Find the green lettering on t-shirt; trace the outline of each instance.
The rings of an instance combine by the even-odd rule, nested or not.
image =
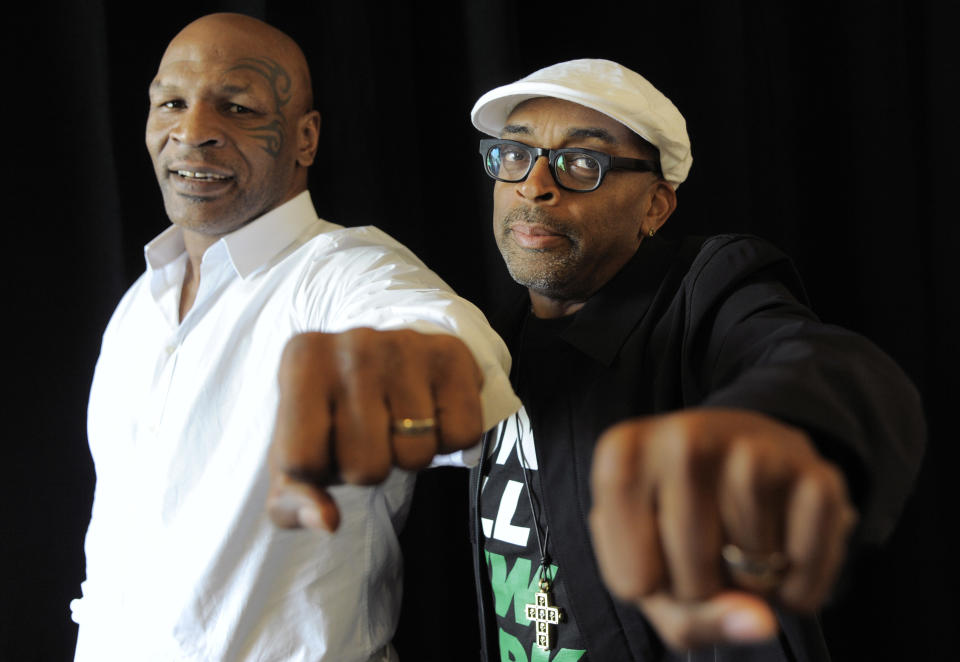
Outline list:
[[[529,662],[575,662],[581,658],[586,651],[584,650],[569,649],[563,648],[559,649],[552,658],[550,656],[552,652],[540,649],[534,642],[531,648],[531,652]]]
[[[514,621],[521,625],[527,625],[529,621],[525,614],[525,605],[534,601],[534,595],[538,589],[539,572],[530,577],[531,561],[525,558],[518,558],[512,569],[507,574],[506,559],[501,555],[485,550],[492,589],[495,597],[495,610],[498,616],[504,617],[512,601],[514,608]],[[550,576],[555,577],[558,569],[556,565],[550,565]]]
[[[499,627],[499,642],[500,658],[501,662],[528,662],[527,656],[518,638],[505,631]]]
[[[499,628],[499,646],[501,662],[577,662],[584,654],[586,650],[577,650],[562,648],[551,657],[551,651],[542,650],[534,642],[531,647],[530,657],[528,658],[518,638]]]

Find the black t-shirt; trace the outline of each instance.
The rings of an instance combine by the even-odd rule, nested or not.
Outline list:
[[[588,662],[584,643],[572,613],[564,582],[564,572],[550,558],[550,530],[543,506],[543,498],[562,499],[563,494],[553,494],[539,481],[538,458],[550,453],[551,440],[534,440],[526,407],[500,425],[489,453],[480,501],[484,553],[498,626],[498,641],[501,662]],[[544,365],[555,365],[571,348],[557,336],[572,318],[540,320],[531,316],[526,322],[519,346],[514,348],[514,383],[519,396],[526,403],[535,393],[541,396],[551,392],[555,385]],[[540,593],[539,583],[544,573],[550,584],[549,595]],[[549,559],[547,567],[541,568],[541,546]],[[545,635],[550,639],[549,651],[539,647]],[[531,509],[531,500],[539,525],[539,540]],[[521,466],[527,466],[526,477]],[[534,494],[528,495],[528,484]]]

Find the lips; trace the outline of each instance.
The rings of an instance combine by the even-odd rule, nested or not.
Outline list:
[[[211,172],[192,171],[183,169],[179,169],[173,172],[179,176],[189,179],[194,179],[204,181],[222,181],[230,178],[230,177]]]
[[[174,190],[184,195],[192,197],[213,197],[221,194],[230,188],[235,180],[234,175],[231,171],[215,166],[192,163],[177,163],[170,166],[167,170]]]
[[[524,248],[535,250],[543,250],[567,244],[569,240],[566,236],[543,225],[523,222],[516,222],[508,225],[508,231],[515,243]]]

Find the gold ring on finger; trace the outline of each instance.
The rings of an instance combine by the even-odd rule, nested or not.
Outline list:
[[[393,421],[392,426],[394,433],[401,435],[417,435],[433,431],[436,426],[435,418],[429,417],[427,418],[400,418]]]

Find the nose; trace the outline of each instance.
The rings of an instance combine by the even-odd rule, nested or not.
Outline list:
[[[548,158],[544,155],[537,159],[527,177],[516,185],[517,195],[529,201],[544,204],[555,204],[559,196],[559,188],[550,170]]]
[[[182,110],[177,116],[177,121],[170,135],[173,140],[184,145],[197,147],[204,146],[219,146],[224,143],[223,128],[221,124],[219,114],[215,109],[204,103],[196,103]]]

